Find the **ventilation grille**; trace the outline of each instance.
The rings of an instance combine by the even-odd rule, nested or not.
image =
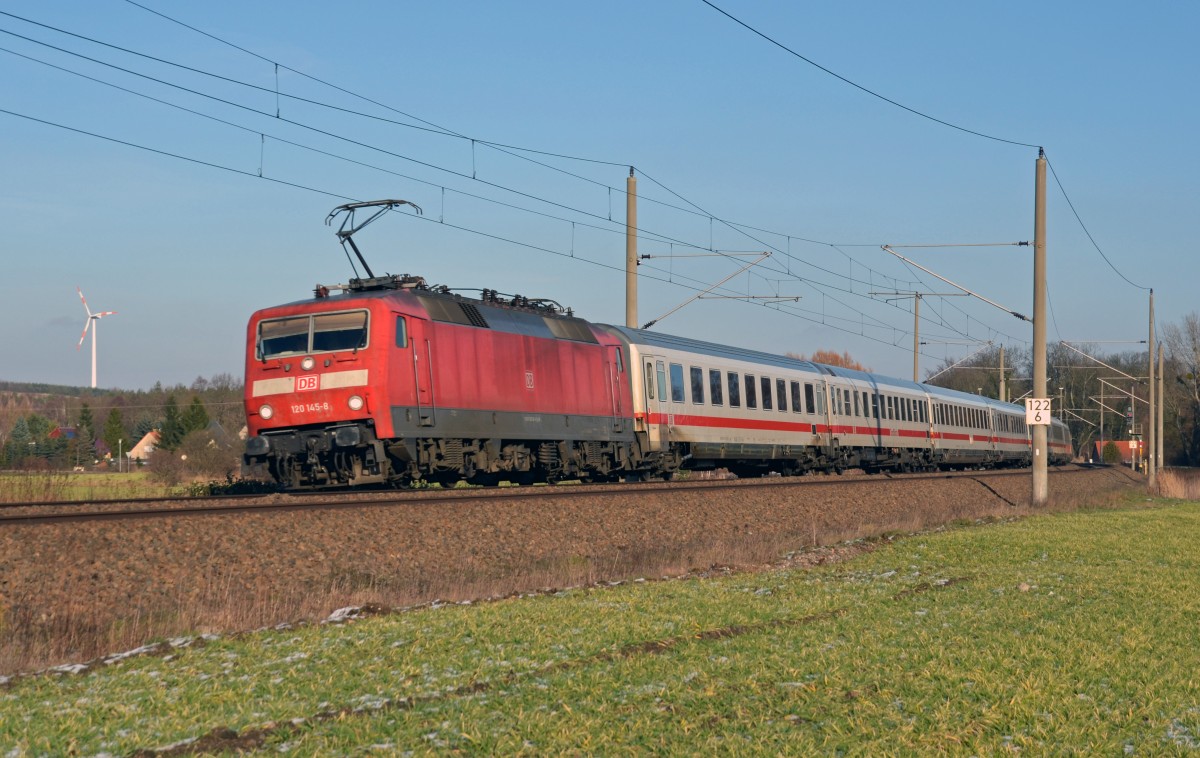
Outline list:
[[[472,304],[444,298],[432,297],[418,297],[420,301],[425,308],[432,320],[441,322],[468,325],[484,328],[489,328],[489,324],[477,308]]]

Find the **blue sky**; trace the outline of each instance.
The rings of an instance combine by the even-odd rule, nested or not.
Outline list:
[[[100,323],[100,386],[134,388],[241,371],[246,320],[255,309],[307,297],[315,283],[345,282],[353,273],[324,216],[347,199],[405,198],[424,207],[424,217],[390,213],[356,237],[374,272],[422,274],[432,283],[552,298],[597,322],[624,322],[624,185],[630,164],[638,171],[643,255],[639,321],[658,317],[751,259],[670,255],[773,250],[772,257],[720,290],[756,299],[700,299],[655,325],[659,331],[771,351],[845,350],[878,371],[906,377],[912,370],[911,299],[888,304],[878,291],[951,291],[879,249],[882,244],[1004,243],[1032,239],[1035,149],[973,136],[913,115],[853,88],[760,39],[698,0],[593,4],[551,2],[485,3],[138,2],[257,55],[250,55],[121,0],[47,3],[9,0],[0,11],[262,89],[256,90],[0,15],[0,29],[177,85],[156,82],[5,33],[0,38],[0,109],[230,169],[210,167],[0,112],[0,216],[6,288],[0,306],[0,379],[87,385],[91,353],[75,348],[84,320],[76,285],[94,308],[119,311]],[[779,4],[723,0],[717,5],[823,67],[917,111],[1001,139],[1043,146],[1083,222],[1119,274],[1100,257],[1051,177],[1048,218],[1051,340],[1145,340],[1148,287],[1154,287],[1160,325],[1197,309],[1198,109],[1194,44],[1200,5],[1088,2]],[[1016,311],[1032,314],[1032,252],[1023,246],[910,249],[906,256]],[[1028,344],[1031,326],[971,298],[925,299],[921,371],[975,349],[972,340]],[[27,56],[239,125],[222,124],[12,54]],[[486,141],[600,162],[494,149]],[[405,126],[299,101],[289,95],[398,122]],[[323,86],[298,71],[379,103]],[[774,294],[802,298],[781,304],[763,298]]]

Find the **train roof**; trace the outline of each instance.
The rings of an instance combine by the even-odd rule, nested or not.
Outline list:
[[[352,280],[352,286],[338,285],[343,293],[337,295],[318,285],[314,298],[285,303],[282,307],[365,298],[392,297],[401,294],[418,299],[434,320],[477,326],[530,336],[592,342],[596,341],[587,326],[614,334],[630,343],[770,366],[846,378],[877,387],[889,387],[919,392],[967,404],[984,405],[1012,413],[1024,413],[1022,407],[987,397],[885,375],[802,360],[765,352],[646,330],[586,321],[548,301],[523,299],[516,295],[511,302],[497,297],[495,292],[484,289],[482,298],[466,297],[443,288],[429,288],[421,277],[390,276],[369,280]],[[462,311],[440,307],[439,303],[458,304]]]
[[[934,396],[965,403],[991,406],[1011,413],[1024,413],[1023,409],[1011,403],[1005,403],[992,398],[875,373],[801,360],[765,352],[713,343],[657,332],[620,326],[599,324],[604,328],[620,334],[624,339],[635,344],[680,351],[726,359],[747,361],[763,365],[847,378],[875,386],[891,387],[929,393]]]

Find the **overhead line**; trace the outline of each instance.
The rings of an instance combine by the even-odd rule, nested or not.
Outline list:
[[[542,198],[532,194],[523,192],[492,182],[479,179],[475,176],[468,177],[465,173],[455,171],[399,154],[348,138],[289,119],[285,119],[276,114],[275,118],[290,124],[316,132],[320,134],[342,140],[359,146],[378,151],[391,156],[410,161],[429,168],[446,172],[465,179],[469,178],[474,181],[478,181],[485,185],[490,186],[541,202],[545,203],[600,220],[605,220],[603,216],[595,214]],[[267,93],[281,94],[276,90],[271,89],[250,84],[199,69],[130,50],[126,48],[96,40],[92,38],[70,32],[48,25],[26,19],[0,10],[0,14],[5,15],[48,29],[114,49],[144,58],[215,78],[227,82],[237,84],[253,89]],[[5,30],[0,30],[7,34],[69,54],[102,65],[106,66],[168,86],[176,88],[186,92],[211,99],[225,104],[244,109],[261,116],[271,117],[270,113],[265,112],[211,95],[158,79],[157,78],[108,63],[46,43]],[[718,221],[722,224],[784,255],[790,259],[824,272],[839,278],[843,278],[843,275],[812,263],[808,261],[793,255],[789,252],[781,250],[777,247],[764,242],[745,232],[743,228],[752,228],[747,225],[740,225],[721,219],[706,211],[702,208],[647,174],[642,173],[657,185],[666,191],[697,209],[696,215],[708,218],[713,221]],[[504,203],[457,190],[450,190],[466,196],[478,197],[479,199],[520,210],[524,210],[531,213],[561,220],[567,223],[581,223],[530,210],[522,208]],[[384,169],[348,159],[328,153],[280,138],[272,136],[272,138],[280,142],[294,145],[303,149],[308,149],[334,157],[381,170],[390,173],[395,173]],[[341,108],[305,98],[289,95],[284,96],[322,106],[327,107],[354,115],[359,115],[371,118],[380,118],[367,114],[363,114],[359,112]],[[655,232],[650,232],[650,234],[660,238],[663,241],[667,241],[700,249],[716,251],[711,247],[706,247],[702,245],[696,245],[668,237]],[[832,298],[834,302],[854,312],[858,313],[863,317],[879,322],[879,319],[853,307],[842,301],[836,298]],[[820,291],[819,287],[824,287],[841,291],[847,291],[832,285],[822,284],[811,280],[797,279],[803,281],[815,290]],[[895,277],[889,276],[870,267],[860,263],[867,270],[893,282],[897,283],[901,281]],[[260,131],[236,125],[229,122],[225,122],[220,119],[213,119],[247,131],[256,132],[265,137],[264,133]],[[662,203],[651,198],[645,198],[653,202],[657,202],[661,204],[676,208],[685,212],[694,212],[684,208],[679,208],[670,204]],[[425,123],[432,123],[406,113],[388,108],[409,118],[415,118]],[[609,186],[568,172],[562,172],[570,175],[603,186]],[[442,127],[430,124],[443,132],[455,136],[461,136]],[[405,126],[413,128],[411,124],[405,124],[388,119],[381,120],[401,126]],[[818,244],[823,244],[833,246],[835,250],[837,247],[832,245],[800,237],[795,237],[798,239]],[[206,36],[213,37],[207,33],[197,30],[181,22],[177,22],[182,25]],[[562,170],[537,161],[532,161],[537,164],[558,171]],[[487,143],[481,140],[471,140],[479,144],[487,144],[490,146],[498,145],[498,143]],[[854,279],[852,275],[847,279],[852,282],[858,281],[859,283],[868,284],[868,282]],[[183,110],[194,113],[209,118],[214,118],[196,112],[189,109],[183,108]],[[594,161],[600,163],[608,163],[612,165],[627,165],[623,163]],[[854,263],[854,258],[839,250],[839,252]],[[790,239],[792,235],[785,235],[775,232],[769,232],[781,236],[785,236]],[[413,177],[405,177],[415,181],[421,182],[424,181]],[[262,56],[243,50],[256,57],[262,58]],[[781,274],[790,272],[780,271],[776,269],[771,269]],[[429,182],[424,182],[436,186],[440,186],[444,189],[448,189],[443,186],[434,184]],[[238,49],[243,49],[231,43],[226,43]],[[859,295],[852,290],[848,290],[851,295]],[[942,326],[949,326],[943,319]],[[150,10],[151,12],[161,16],[158,12]],[[313,77],[309,77],[317,81],[322,81]],[[603,227],[592,227],[603,230]],[[369,98],[362,98],[371,102]],[[290,70],[295,70],[288,67],[284,67]],[[570,156],[557,156],[560,157],[572,157]],[[332,86],[338,89],[335,85],[327,85]],[[226,42],[223,39],[218,41]],[[155,101],[156,98],[149,98]],[[328,83],[321,82],[323,85]],[[512,148],[515,149],[524,149],[522,148]],[[525,160],[531,160],[526,157]],[[869,283],[873,285],[874,281]],[[821,292],[827,296],[827,293]],[[268,61],[274,63],[274,61]]]
[[[1096,242],[1080,216],[1056,173],[1047,155],[1046,159],[1056,183],[1077,221],[1092,245],[1112,270],[1122,279],[1135,288],[1148,291],[1152,288],[1140,285],[1132,281],[1116,268]]]
[[[268,94],[273,94],[349,114],[377,120],[403,127],[429,131],[470,141],[475,144],[488,146],[510,155],[506,148],[607,165],[629,165],[623,162],[602,161],[512,146],[480,139],[467,137],[462,134],[375,101],[298,71],[182,22],[134,2],[126,0],[135,6],[185,27],[193,31],[232,47],[260,59],[282,67],[330,87],[347,93],[405,116],[429,125],[433,129],[428,129],[333,105],[249,83],[119,46],[3,11],[0,14],[43,28],[146,59],[248,88]],[[282,118],[277,112],[273,118],[354,144],[372,149],[437,170],[441,170],[463,178],[468,178],[496,188],[589,216],[601,220],[605,220],[603,216],[587,212],[481,179],[474,175],[469,177],[464,173],[458,172],[385,150],[309,126],[291,119]],[[265,117],[272,117],[270,113],[246,106],[128,69],[6,30],[0,29],[3,33],[105,66],[187,92],[250,111]],[[648,197],[642,199],[719,222],[728,227],[745,234],[738,226],[752,228],[747,225],[736,225],[709,213],[652,177],[648,177],[657,185],[683,201],[693,206],[697,210],[690,210]],[[522,156],[514,156],[551,170],[559,172],[577,179],[623,193],[625,191],[580,175]],[[813,267],[835,276],[841,275],[818,266],[775,247],[771,248],[791,259]],[[866,269],[886,278],[896,279],[860,263]],[[677,242],[681,244],[691,244],[659,234],[663,239]],[[700,245],[691,245],[697,249],[711,250],[713,248]],[[800,237],[795,238],[819,244],[826,244]],[[776,232],[769,232],[790,238],[794,236]],[[754,235],[745,235],[753,239]],[[853,261],[853,257],[846,256]]]
[[[1038,145],[1021,142],[998,137],[963,127],[938,118],[900,103],[853,81],[819,64],[737,18],[708,0],[700,0],[705,4],[754,34],[814,67],[863,92],[917,116],[956,130],[993,141],[1024,147],[1041,147]]]
[[[289,182],[212,162],[198,159],[77,128],[1,108],[0,113],[117,144],[248,177],[260,179],[334,198],[354,202],[359,199],[293,182]],[[523,242],[459,225],[441,223],[445,226],[500,241],[574,260],[578,260],[603,268],[618,272],[624,272],[624,268],[586,258]],[[820,321],[795,312],[796,309],[786,309],[779,304],[768,304],[749,301],[748,304],[769,308],[809,321],[895,347],[894,343],[827,323],[826,319],[849,321],[842,317],[823,314]],[[647,278],[691,290],[698,288],[652,276]],[[432,223],[440,223],[428,217],[406,215],[405,218],[414,218]],[[890,327],[893,332],[907,333],[894,327]]]
[[[130,4],[152,14],[268,63],[285,69],[323,85],[428,125],[443,133],[465,139],[470,139],[473,143],[486,146],[512,156],[509,150],[513,150],[547,156],[604,165],[629,165],[628,163],[593,159],[517,146],[475,138],[470,138],[459,132],[413,115],[298,70],[243,47],[132,0],[125,0]],[[513,156],[532,162],[536,165],[570,176],[577,179],[623,193],[624,190],[580,175],[540,161],[536,161],[524,156]],[[644,196],[643,200],[712,219],[712,214],[695,211]],[[830,244],[799,237],[794,238],[817,244]],[[757,230],[789,237],[795,236],[762,229]],[[868,270],[883,276],[888,276],[860,263]],[[752,227],[721,220],[726,225]],[[793,260],[803,260],[793,256],[789,253],[783,253]],[[659,182],[655,181],[659,186],[671,191]],[[682,200],[686,200],[676,193],[671,192]],[[260,88],[267,92],[273,92],[268,88]],[[847,255],[850,260],[855,260]],[[701,247],[697,249],[709,249]]]

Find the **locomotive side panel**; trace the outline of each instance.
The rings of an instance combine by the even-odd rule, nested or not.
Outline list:
[[[617,373],[612,346],[530,336],[468,326],[422,321],[416,330],[426,335],[415,346],[420,380],[427,379],[431,390],[421,409],[398,403],[389,408],[396,436],[455,437],[493,437],[536,440],[580,438],[604,440],[619,438],[622,425],[617,423],[623,393],[614,394],[613,376]]]

